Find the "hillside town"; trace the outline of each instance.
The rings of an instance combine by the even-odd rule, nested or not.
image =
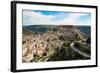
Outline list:
[[[51,30],[41,34],[31,34],[27,35],[23,34],[22,41],[22,45],[23,43],[22,48],[22,61],[23,63],[38,62],[44,62],[49,61],[51,57],[55,55],[55,52],[57,52],[57,50],[61,50],[63,46],[66,41],[69,42],[75,40],[73,41],[77,40],[80,41],[81,39],[81,42],[84,37],[79,30],[79,29],[76,28],[72,26],[67,27],[63,26],[59,26],[58,30],[59,29],[60,30],[55,31],[51,31]]]
[[[50,32],[45,33],[41,35],[39,34],[34,36],[32,35],[28,35],[24,37],[23,38],[23,44],[24,42],[23,47],[23,54],[24,60],[26,57],[27,61],[28,62],[33,59],[33,55],[37,55],[41,57],[43,55],[47,55],[45,54],[49,53],[49,51],[53,50],[55,48],[59,47],[60,49],[61,45],[62,47],[63,41],[60,41],[59,38],[62,34],[60,31],[56,32],[48,31]],[[28,54],[27,55],[27,56],[24,55]]]

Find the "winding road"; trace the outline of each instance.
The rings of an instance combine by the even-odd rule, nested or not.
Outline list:
[[[74,43],[71,43],[71,48],[76,52],[80,54],[85,57],[90,58],[90,54],[89,56],[88,54],[83,52],[78,49],[79,48],[74,47]]]

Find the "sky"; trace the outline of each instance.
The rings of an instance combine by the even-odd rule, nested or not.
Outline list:
[[[48,25],[75,25],[73,24],[81,25],[79,24],[86,25],[90,25],[91,23],[91,14],[90,13],[86,13],[72,12],[65,12],[51,11],[46,11],[32,10],[23,10],[23,24],[24,26],[33,25],[45,25],[43,24]]]

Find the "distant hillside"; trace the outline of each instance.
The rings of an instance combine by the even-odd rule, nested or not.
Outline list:
[[[57,28],[56,30],[57,26],[51,25],[32,25],[28,26],[23,26],[23,33],[25,33],[25,34],[29,32],[29,33],[32,32],[39,33],[43,33],[51,30],[55,30],[53,31],[57,30]]]
[[[33,33],[34,32],[29,29],[23,27],[22,31],[23,29],[22,33],[23,32],[24,35],[28,35],[33,34]]]
[[[59,25],[31,25],[29,26],[23,26],[23,30],[27,32],[38,32],[43,33],[50,30],[54,30],[55,31],[62,27],[62,28],[66,28],[65,29],[68,28],[69,28],[69,29],[74,27],[79,29],[83,34],[84,32],[87,36],[91,36],[91,30],[90,32],[91,28],[90,26],[73,26]],[[64,29],[60,29],[63,30],[64,30]],[[25,29],[27,30],[24,30]]]
[[[89,26],[75,26],[78,27],[81,32],[85,33],[85,35],[90,36],[91,36],[91,27]]]

